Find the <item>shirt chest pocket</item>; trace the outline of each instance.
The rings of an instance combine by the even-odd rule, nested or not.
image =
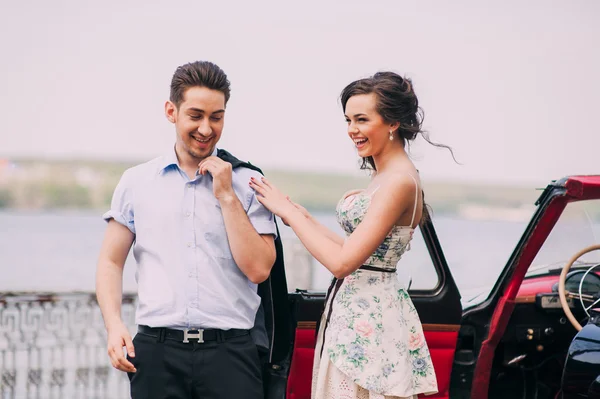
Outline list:
[[[226,259],[232,259],[232,254],[230,248],[221,208],[217,200],[209,198],[198,203],[197,210],[197,219],[200,231],[196,233],[197,244],[207,252],[211,257]]]

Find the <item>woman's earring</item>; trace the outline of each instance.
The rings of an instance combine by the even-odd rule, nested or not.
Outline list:
[[[389,134],[389,140],[392,141],[393,141],[393,131],[390,131]]]

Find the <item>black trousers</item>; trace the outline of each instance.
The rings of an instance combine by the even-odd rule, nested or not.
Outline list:
[[[127,359],[136,366],[136,373],[127,373],[130,380],[132,399],[230,399],[234,398],[263,399],[263,388],[261,367],[257,347],[249,334],[231,338],[199,343],[195,339],[187,343],[159,336],[153,336],[138,332],[134,338],[135,357]]]

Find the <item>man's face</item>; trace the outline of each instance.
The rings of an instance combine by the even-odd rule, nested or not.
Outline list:
[[[165,104],[165,112],[168,119],[175,124],[177,136],[176,147],[180,156],[190,155],[194,161],[199,161],[211,155],[221,136],[224,124],[225,108],[225,96],[222,92],[202,87],[191,87],[185,91],[182,103],[177,107],[169,101]]]

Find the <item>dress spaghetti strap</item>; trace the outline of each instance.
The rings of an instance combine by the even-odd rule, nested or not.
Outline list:
[[[374,190],[370,193],[367,195],[372,198],[377,191],[380,187],[380,185],[376,186]]]
[[[409,173],[409,174],[414,181],[416,186],[415,196],[415,200],[413,212],[412,217],[410,224],[410,227],[413,228],[414,221],[416,214],[418,203],[419,184],[418,183],[416,179],[413,175]]]
[[[409,227],[412,228],[414,223],[415,218],[418,205],[418,195],[420,190],[419,188],[419,184],[417,180],[412,174],[408,173],[407,173],[413,180],[414,181],[416,186],[415,193],[415,202],[412,216],[411,221]],[[378,184],[372,192],[367,194],[371,199],[380,187]]]

